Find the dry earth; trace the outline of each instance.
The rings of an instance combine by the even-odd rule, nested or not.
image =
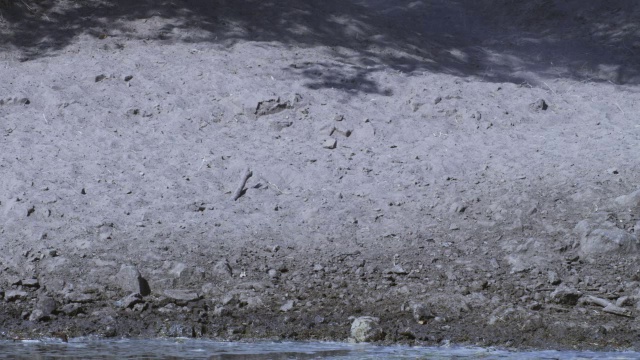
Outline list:
[[[640,10],[634,1],[383,1],[329,0],[320,2],[238,0],[153,2],[43,0],[5,3],[0,13],[0,330],[6,338],[52,336],[198,336],[229,339],[346,339],[419,344],[451,343],[546,348],[638,348],[640,292],[640,147]],[[350,334],[353,319],[368,316],[356,322],[362,327]]]

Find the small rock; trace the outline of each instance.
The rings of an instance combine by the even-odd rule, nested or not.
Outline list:
[[[294,300],[288,300],[287,302],[280,307],[280,311],[284,312],[288,312],[288,311],[292,310],[295,304]]]
[[[95,81],[96,83],[101,81],[107,78],[107,76],[103,74],[101,74],[95,77]]]
[[[329,149],[335,149],[337,146],[337,140],[335,139],[328,139],[324,141],[323,146],[324,148]]]
[[[269,269],[268,272],[268,276],[272,279],[276,280],[279,279],[280,275],[280,272],[278,270],[274,269]]]
[[[596,226],[591,224],[586,220],[582,220],[574,227],[574,232],[581,237],[580,242],[580,252],[585,256],[591,255],[613,253],[629,254],[637,252],[640,247],[638,239],[635,235],[617,227],[613,224],[608,223],[600,224],[601,228],[592,229]]]
[[[221,306],[216,306],[213,311],[213,315],[219,317],[223,316],[227,316],[231,314],[231,311],[226,308],[227,307]]]
[[[630,310],[625,308],[620,307],[613,304],[608,304],[610,305],[605,306],[602,311],[616,315],[628,317],[632,317],[632,314]]]
[[[132,75],[128,75],[124,77],[124,81],[127,82],[133,79],[133,76]]]
[[[226,258],[219,261],[216,264],[213,269],[213,273],[219,275],[223,276],[228,277],[233,275],[233,271],[229,262]]]
[[[294,124],[293,123],[292,121],[284,120],[274,120],[269,123],[269,125],[272,129],[277,131],[281,131],[286,128],[290,127]]]
[[[469,287],[469,290],[473,292],[480,292],[487,289],[488,287],[488,281],[484,280],[474,280],[476,281],[472,281]]]
[[[36,306],[36,309],[41,311],[43,316],[49,317],[57,308],[57,304],[56,302],[52,297],[48,296],[43,296],[41,297],[40,297]]]
[[[75,303],[90,303],[95,301],[95,297],[93,294],[89,294],[81,292],[72,291],[65,294],[65,299],[70,302]]]
[[[530,104],[530,109],[533,111],[543,111],[547,110],[548,106],[544,99],[540,99]]]
[[[442,97],[439,96],[434,99],[434,104],[437,104],[441,102],[442,101]]]
[[[26,279],[21,281],[21,284],[26,287],[37,288],[39,288],[40,285],[38,280],[36,279]]]
[[[581,292],[575,289],[564,286],[560,286],[554,290],[550,295],[551,300],[557,303],[561,304],[570,305],[572,306],[577,304],[582,294]]]
[[[324,266],[323,266],[320,264],[315,264],[313,268],[313,271],[316,272],[324,271]]]
[[[390,269],[385,272],[388,274],[390,274],[405,275],[409,273],[404,269],[403,269],[401,265],[397,264]]]
[[[342,115],[336,115],[334,118],[334,120],[339,122],[344,120],[344,116]]]
[[[11,302],[19,300],[23,300],[27,299],[28,295],[28,293],[24,291],[18,290],[11,290],[6,292],[4,297],[6,302]]]
[[[559,285],[561,282],[556,272],[552,271],[549,271],[548,274],[548,280],[549,284],[554,285]]]
[[[103,336],[106,338],[112,338],[117,336],[117,331],[115,327],[110,325],[106,326],[103,332]]]
[[[131,308],[135,305],[141,302],[142,302],[142,296],[138,293],[133,293],[129,295],[118,301],[117,300],[115,306],[122,308]]]
[[[354,320],[351,326],[351,337],[357,342],[368,342],[381,340],[385,337],[384,331],[380,328],[379,323],[379,318],[367,316],[359,317]]]
[[[174,323],[164,328],[162,332],[165,336],[170,337],[196,337],[195,330],[192,326],[181,324],[176,324]]]
[[[450,207],[450,212],[453,213],[461,213],[465,212],[466,208],[467,208],[466,205],[456,202],[457,203],[453,203]]]
[[[141,312],[147,309],[148,307],[148,303],[136,303],[132,308],[133,311],[137,312]]]
[[[616,300],[616,304],[615,305],[619,307],[628,306],[629,306],[633,305],[633,298],[628,296],[622,296]]]
[[[35,309],[29,316],[28,320],[33,322],[38,321],[48,320],[48,316],[44,315],[43,311],[39,309]]]
[[[178,303],[187,303],[193,301],[200,300],[200,295],[195,292],[188,290],[182,290],[172,289],[170,290],[165,290],[164,295],[168,298]]]
[[[411,303],[411,308],[414,320],[421,325],[426,323],[429,320],[434,318],[434,316],[427,306],[422,303]]]
[[[82,305],[78,303],[71,303],[64,305],[60,310],[61,313],[63,313],[68,316],[74,316],[81,313],[84,313],[84,309]]]
[[[116,275],[116,283],[123,291],[133,293],[138,293],[144,296],[149,295],[151,291],[147,281],[144,279],[136,267],[132,265],[125,265],[123,264],[120,269],[120,270]]]

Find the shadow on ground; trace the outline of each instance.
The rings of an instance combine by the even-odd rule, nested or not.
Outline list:
[[[458,0],[395,0],[328,0],[315,2],[299,0],[196,0],[151,1],[97,0],[85,1],[55,0],[13,0],[13,5],[1,8],[0,45],[6,51],[13,47],[21,51],[23,61],[49,55],[68,46],[78,35],[85,34],[100,37],[138,38],[168,42],[211,42],[230,47],[244,41],[275,43],[291,47],[310,47],[323,46],[333,50],[340,64],[316,64],[312,68],[293,64],[290,70],[307,77],[311,88],[329,87],[372,93],[385,93],[369,78],[372,73],[385,69],[408,73],[422,71],[477,77],[487,81],[537,84],[541,79],[566,78],[636,85],[640,82],[640,6],[632,1],[618,0],[604,1],[550,0],[519,2],[508,0],[481,0],[473,2]],[[327,68],[320,77],[315,73],[318,66]]]

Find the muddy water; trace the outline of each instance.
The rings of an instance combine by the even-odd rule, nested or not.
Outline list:
[[[582,352],[560,351],[531,351],[521,352],[493,349],[453,347],[412,347],[394,346],[388,347],[363,344],[296,342],[272,342],[238,343],[183,339],[131,340],[108,340],[72,339],[67,343],[55,340],[0,341],[0,358],[5,359],[341,359],[345,360],[354,359],[635,359],[640,358],[640,352]]]

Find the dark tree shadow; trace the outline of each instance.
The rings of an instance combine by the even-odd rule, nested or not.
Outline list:
[[[335,50],[336,63],[292,63],[288,71],[306,77],[310,88],[330,87],[350,91],[390,94],[372,79],[370,74],[387,69],[408,73],[423,71],[475,77],[487,81],[538,84],[540,79],[563,78],[637,85],[640,81],[640,6],[633,0],[596,0],[589,2],[573,0],[534,0],[526,2],[507,0],[393,0],[329,0],[319,1],[289,0],[173,0],[169,1],[79,0],[13,0],[13,6],[1,8],[0,45],[3,49],[19,48],[23,61],[53,54],[69,45],[77,36],[87,34],[99,39],[105,37],[146,39],[163,42],[209,42],[230,46],[245,41],[272,43],[293,47],[323,46]]]

